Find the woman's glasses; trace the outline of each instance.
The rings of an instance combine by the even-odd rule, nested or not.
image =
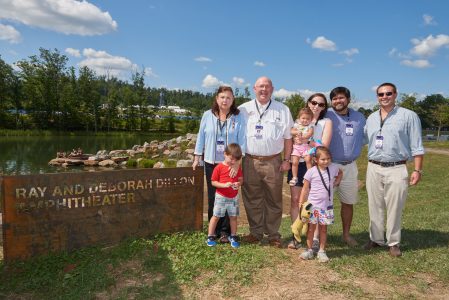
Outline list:
[[[325,107],[325,103],[320,103],[314,100],[310,101],[310,103],[314,106],[318,105],[318,106],[322,108]]]
[[[388,96],[392,96],[393,94],[393,92],[387,92],[385,93],[380,93],[376,94],[379,96],[377,97],[383,97],[384,95]]]

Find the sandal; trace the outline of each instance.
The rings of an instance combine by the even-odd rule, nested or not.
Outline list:
[[[298,178],[297,177],[293,177],[289,182],[290,187],[291,186],[295,186],[297,184],[298,180]]]

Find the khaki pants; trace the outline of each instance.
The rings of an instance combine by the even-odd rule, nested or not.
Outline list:
[[[407,196],[409,182],[407,169],[405,164],[392,167],[382,167],[372,163],[368,163],[366,181],[366,185],[368,196],[370,223],[369,227],[370,237],[372,241],[381,245],[385,244],[384,236],[385,210],[386,212],[386,238],[388,246],[393,246],[400,243],[401,239],[401,219]]]
[[[242,190],[242,196],[250,228],[250,233],[259,239],[262,239],[264,234],[267,234],[270,240],[277,239],[281,237],[279,230],[282,218],[282,188],[283,172],[279,171],[282,162],[280,155],[268,160],[258,160],[245,156],[243,160],[243,168],[244,180]]]

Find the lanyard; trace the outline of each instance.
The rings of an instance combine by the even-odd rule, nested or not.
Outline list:
[[[218,118],[217,120],[217,128],[221,129],[220,130],[220,136],[224,135],[223,134],[223,128],[226,128],[226,136],[227,134],[228,129],[227,126],[227,118],[223,123],[222,125],[221,122]]]
[[[332,202],[331,199],[331,190],[330,192],[331,186],[331,181],[330,172],[328,167],[326,167],[327,175],[328,173],[329,183],[329,188],[326,184],[323,176],[318,166],[317,165],[317,169],[319,174],[324,187],[327,190],[329,198],[329,201]]]
[[[386,117],[384,117],[386,118],[382,120],[382,116],[380,108],[379,110],[380,124],[380,128],[379,132],[381,135],[383,124],[384,126],[385,121],[388,117],[390,113],[394,110],[394,108],[389,112],[388,112]]]
[[[269,103],[268,105],[264,111],[262,112],[264,113],[261,113],[257,103],[257,102],[256,98],[254,101],[255,101],[256,108],[259,114],[259,119],[258,123],[260,123],[263,116],[264,116],[265,112],[267,112],[271,104],[271,98]]]

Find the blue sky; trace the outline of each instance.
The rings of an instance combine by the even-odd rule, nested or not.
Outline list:
[[[96,1],[54,0],[0,0],[0,52],[2,59],[10,64],[38,53],[39,46],[50,50],[56,48],[69,57],[69,65],[90,67],[100,74],[108,73],[128,80],[133,69],[146,70],[146,85],[153,87],[165,87],[169,89],[188,89],[211,93],[221,82],[242,89],[246,86],[252,87],[258,76],[266,75],[272,78],[276,96],[283,97],[296,93],[306,97],[315,91],[327,93],[335,86],[344,85],[352,91],[354,105],[368,107],[376,103],[374,89],[380,83],[387,81],[397,84],[400,93],[416,93],[420,99],[428,94],[439,93],[449,97],[449,1],[438,0],[354,1],[331,0],[325,1],[207,0],[100,0]]]

